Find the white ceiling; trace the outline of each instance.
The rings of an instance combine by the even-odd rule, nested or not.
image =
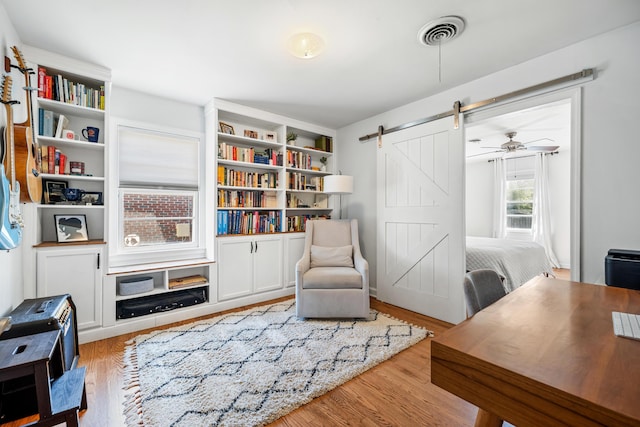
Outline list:
[[[640,20],[640,0],[341,0],[92,0],[0,0],[23,43],[110,68],[114,85],[200,105],[218,97],[333,128],[337,128],[442,91],[615,28]],[[417,42],[417,33],[424,24],[445,15],[460,15],[466,22],[466,29],[460,37],[441,46],[441,81],[438,80],[439,60],[438,48],[423,46]],[[324,38],[327,46],[323,54],[311,60],[294,59],[286,50],[286,39],[300,30],[316,32]]]

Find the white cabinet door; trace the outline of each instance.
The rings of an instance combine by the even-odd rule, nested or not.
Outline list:
[[[296,264],[300,259],[304,251],[305,235],[304,233],[300,233],[296,234],[288,234],[285,238],[285,288],[294,287],[296,278],[295,273]]]
[[[254,272],[254,292],[260,292],[282,288],[282,259],[283,245],[281,236],[274,235],[254,238],[253,260]]]
[[[253,243],[253,238],[235,237],[231,238],[218,238],[218,299],[221,301],[251,294],[253,289],[253,255],[252,251]]]
[[[77,309],[78,329],[82,330],[102,326],[102,271],[103,253],[102,246],[75,246],[67,248],[41,248],[37,250],[37,296],[41,297],[70,294]]]
[[[218,299],[222,301],[266,291],[279,289],[283,288],[283,239],[281,235],[263,235],[259,236],[226,237],[218,239]]]

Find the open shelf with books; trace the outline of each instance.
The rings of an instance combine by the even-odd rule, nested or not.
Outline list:
[[[107,122],[110,88],[110,71],[106,69],[35,49],[28,49],[26,55],[37,75],[38,92],[34,104],[34,128],[39,150],[40,172],[43,182],[43,198],[36,206],[38,227],[35,236],[34,245],[57,242],[54,215],[85,215],[90,239],[104,240],[106,225],[105,206],[105,190]]]
[[[331,214],[330,197],[323,192],[323,178],[333,172],[333,147],[335,131],[251,108],[215,99],[207,114],[208,126],[216,130],[209,135],[214,135],[217,171],[217,221],[229,221],[217,228],[217,235],[304,231],[304,224],[308,218],[329,218]],[[269,224],[263,229],[255,226],[255,220]]]
[[[282,141],[284,136],[284,126],[277,122],[226,110],[217,110],[216,128],[217,172],[216,234],[220,236],[227,235],[244,235],[278,233],[283,230],[282,224],[284,196],[282,187],[284,150]]]

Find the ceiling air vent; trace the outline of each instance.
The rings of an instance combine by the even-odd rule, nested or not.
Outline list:
[[[426,24],[421,28],[418,34],[418,39],[420,43],[429,46],[437,46],[453,39],[463,32],[465,25],[464,20],[457,16],[444,16]]]

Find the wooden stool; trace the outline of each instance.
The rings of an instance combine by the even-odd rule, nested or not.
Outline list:
[[[84,367],[66,371],[63,375],[50,382],[49,363],[55,350],[61,348],[60,337],[60,329],[6,340],[0,346],[0,382],[30,375],[34,375],[38,411],[40,420],[26,425],[31,426],[52,426],[64,422],[70,427],[75,427],[79,426],[78,411],[87,407],[84,380],[86,371]]]

